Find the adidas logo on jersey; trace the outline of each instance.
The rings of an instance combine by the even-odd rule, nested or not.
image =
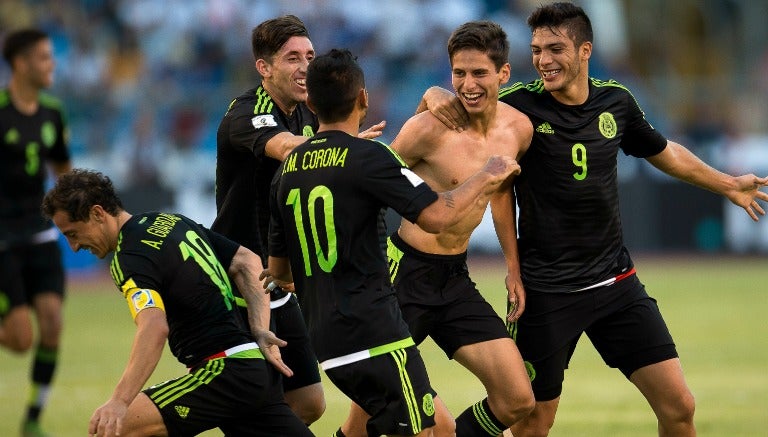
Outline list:
[[[541,124],[536,128],[536,132],[547,134],[554,134],[555,132],[551,127],[549,123],[545,122]]]
[[[174,407],[179,416],[184,419],[186,418],[190,411],[190,408],[185,406],[180,406],[178,405]]]

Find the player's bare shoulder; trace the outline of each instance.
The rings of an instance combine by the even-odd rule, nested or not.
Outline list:
[[[500,101],[497,107],[497,119],[500,123],[500,127],[504,135],[508,135],[512,140],[512,144],[516,146],[518,160],[525,153],[530,145],[533,135],[533,126],[530,120],[525,114],[513,107],[505,103]]]
[[[438,118],[428,111],[424,111],[413,116],[407,120],[396,137],[391,144],[392,148],[400,154],[409,164],[414,161],[408,158],[413,158],[422,159],[429,155],[437,149],[444,143],[447,137],[456,133],[440,122]]]

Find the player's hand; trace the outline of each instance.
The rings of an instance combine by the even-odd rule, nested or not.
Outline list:
[[[424,102],[431,113],[449,128],[458,132],[462,132],[469,123],[469,117],[467,112],[457,97],[449,91],[439,87],[433,86],[426,91],[423,97]]]
[[[510,156],[502,155],[494,155],[489,158],[482,170],[492,176],[486,191],[489,194],[496,190],[507,178],[513,175],[517,175],[521,173],[521,168],[517,161]]]
[[[279,348],[287,345],[287,342],[279,338],[272,332],[268,330],[261,330],[259,331],[254,331],[253,334],[260,349],[266,360],[276,368],[279,372],[288,377],[293,376],[293,371],[283,362]]]
[[[383,130],[386,125],[386,121],[382,121],[359,133],[358,136],[359,138],[368,139],[374,139],[379,137],[383,134]]]
[[[268,294],[277,287],[279,287],[283,290],[287,292],[295,292],[295,287],[293,282],[288,282],[279,280],[273,277],[269,269],[264,269],[259,276],[259,280],[263,281],[262,285],[265,290],[265,293]]]
[[[735,177],[736,189],[725,195],[735,204],[744,208],[748,215],[755,221],[759,220],[758,214],[765,216],[765,210],[757,201],[760,200],[768,202],[768,194],[760,189],[768,185],[768,177],[759,178],[753,174],[749,174]]]
[[[507,315],[507,321],[513,323],[519,319],[525,309],[526,294],[521,280],[519,275],[508,274],[505,279],[507,291],[508,291],[508,305],[509,311]]]
[[[111,399],[95,410],[89,422],[89,428],[88,430],[89,436],[104,437],[120,436],[122,429],[122,422],[127,412],[128,406],[125,402],[115,399]]]

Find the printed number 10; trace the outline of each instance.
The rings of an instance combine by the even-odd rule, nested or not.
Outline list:
[[[320,185],[311,190],[307,202],[307,208],[314,247],[314,252],[317,258],[317,262],[321,270],[327,273],[331,272],[337,261],[337,244],[333,211],[334,206],[332,193],[326,186]],[[310,261],[310,253],[303,218],[304,218],[300,189],[294,188],[288,194],[286,204],[293,206],[294,217],[302,252],[305,273],[307,277],[313,276]],[[324,223],[324,228],[328,249],[327,254],[323,253],[318,233],[315,204],[322,198]]]
[[[573,145],[572,150],[572,158],[573,164],[581,169],[580,171],[573,174],[574,178],[579,181],[584,180],[587,176],[587,153],[586,148],[582,143],[578,143]]]

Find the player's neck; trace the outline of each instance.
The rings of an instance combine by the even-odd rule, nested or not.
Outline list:
[[[559,102],[565,105],[574,106],[580,105],[585,103],[589,96],[589,84],[588,77],[585,77],[574,80],[573,82],[563,89],[551,93],[554,98]]]
[[[485,136],[491,129],[496,116],[496,105],[492,106],[482,112],[469,114],[469,130],[477,133],[483,136]]]
[[[31,115],[37,112],[39,104],[39,97],[40,89],[30,85],[21,80],[17,77],[12,77],[9,82],[8,87],[10,94],[11,100],[15,108],[20,112],[27,115]]]
[[[343,121],[331,123],[326,123],[320,122],[318,130],[318,133],[328,131],[341,131],[350,135],[351,136],[357,136],[359,132],[359,124],[356,120],[352,119],[348,119]]]
[[[288,116],[291,116],[298,104],[298,102],[293,101],[290,99],[286,98],[279,92],[279,88],[273,87],[271,83],[265,81],[262,84],[263,87],[267,92],[271,98],[277,105],[282,112]]]

